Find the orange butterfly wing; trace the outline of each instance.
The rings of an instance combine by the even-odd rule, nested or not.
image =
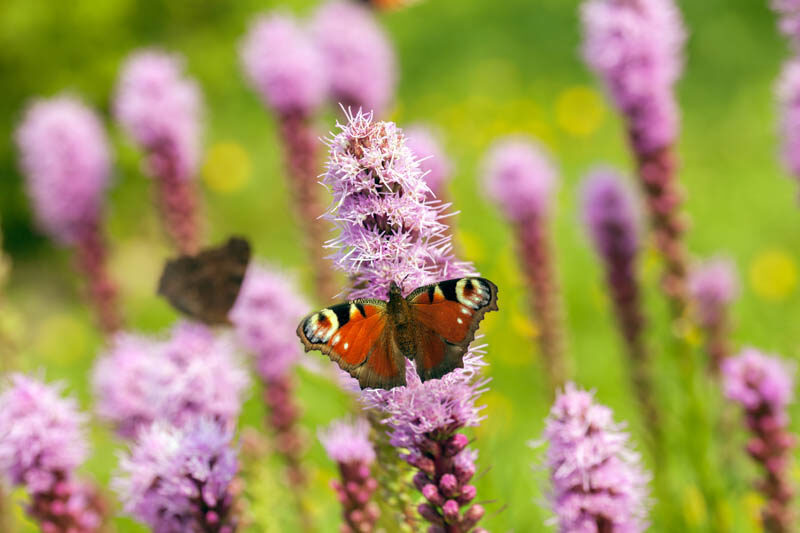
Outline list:
[[[418,374],[423,381],[441,377],[454,369],[463,367],[463,356],[474,337],[477,329],[486,312],[497,309],[497,287],[490,281],[483,278],[462,278],[449,280],[417,289],[407,297],[417,329],[417,352],[415,356]]]
[[[387,318],[385,301],[366,299],[336,305],[311,314],[304,319],[298,327],[297,332],[307,351],[320,350],[358,381],[361,387],[390,388],[405,384],[405,364],[402,355],[397,353],[386,325]]]

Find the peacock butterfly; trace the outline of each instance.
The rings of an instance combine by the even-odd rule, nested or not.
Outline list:
[[[184,255],[172,260],[167,261],[159,282],[158,293],[163,296],[178,310],[190,317],[208,324],[229,324],[228,313],[237,299],[251,255],[251,249],[248,241],[240,237],[232,237],[222,245],[202,250],[197,255]]]
[[[320,350],[356,379],[362,389],[368,387],[389,389],[406,384],[405,371],[405,358],[415,361],[418,375],[422,381],[439,378],[456,368],[463,368],[463,357],[480,323],[487,311],[497,310],[497,286],[485,278],[465,277],[420,287],[404,298],[400,287],[392,281],[388,302],[377,299],[359,299],[337,305],[312,313],[302,320],[297,329],[297,334],[307,350]]]

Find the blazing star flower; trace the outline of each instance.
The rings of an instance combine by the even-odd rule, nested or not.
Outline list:
[[[770,4],[772,8],[779,16],[779,27],[782,33],[793,40],[795,45],[800,39],[800,1],[796,0],[771,0]]]
[[[590,232],[593,243],[604,260],[608,262],[616,260],[629,262],[633,259],[639,248],[639,241],[636,210],[633,196],[620,180],[619,176],[612,170],[601,169],[593,172],[587,177],[583,187],[583,209],[585,223]]]
[[[788,431],[789,421],[787,407],[793,400],[795,366],[775,356],[770,356],[752,348],[746,348],[738,356],[725,359],[722,363],[722,373],[725,396],[743,406],[747,426],[752,435],[747,445],[747,451],[765,470],[766,476],[758,486],[767,500],[761,512],[765,531],[790,531],[795,521],[791,503],[794,492],[791,480],[791,460],[795,437]]]
[[[738,293],[738,286],[735,267],[732,261],[722,258],[716,258],[700,264],[691,272],[689,280],[689,289],[698,308],[698,315],[703,326],[711,326],[717,321],[720,314],[736,297]]]
[[[509,137],[497,141],[490,150],[485,163],[485,183],[487,194],[502,207],[509,220],[520,221],[532,216],[541,217],[546,215],[552,202],[552,196],[558,180],[558,174],[552,161],[544,149],[531,139],[519,137]]]
[[[89,449],[85,431],[86,416],[79,411],[75,399],[61,397],[63,386],[59,384],[48,385],[21,374],[13,374],[10,378],[10,384],[0,395],[0,471],[6,473],[13,484],[26,486],[31,493],[50,491],[61,476],[72,472],[87,458]]]
[[[172,329],[170,338],[163,340],[149,338],[141,335],[122,333],[115,337],[111,347],[98,361],[93,372],[93,386],[97,400],[97,410],[100,415],[114,423],[119,435],[132,439],[143,428],[158,420],[163,420],[179,427],[198,416],[208,416],[229,427],[234,424],[241,408],[241,397],[248,384],[248,377],[235,355],[230,339],[215,336],[205,327],[198,324],[182,323]]]
[[[628,121],[632,139],[637,150],[643,153],[650,153],[674,143],[679,127],[678,113],[672,90],[683,69],[683,51],[686,35],[679,11],[672,0],[586,0],[581,11],[584,28],[584,56],[588,64],[605,82],[614,101]]]
[[[330,244],[336,250],[335,262],[353,281],[352,297],[385,298],[390,281],[403,285],[407,292],[427,283],[476,273],[470,265],[456,261],[450,249],[449,237],[445,235],[439,208],[427,202],[430,191],[424,181],[418,162],[406,144],[404,134],[391,122],[372,122],[372,114],[358,113],[349,117],[341,132],[329,141],[330,153],[325,181],[333,193],[333,208],[328,215],[340,233]],[[455,370],[442,378],[421,382],[411,362],[406,366],[407,385],[389,390],[367,389],[361,397],[365,405],[384,414],[392,446],[409,450],[403,457],[419,471],[415,481],[427,500],[418,510],[435,527],[449,526],[453,531],[469,531],[485,513],[480,504],[469,505],[476,495],[474,487],[467,484],[470,477],[468,464],[475,456],[464,450],[468,439],[457,431],[464,427],[477,424],[481,417],[474,402],[486,383],[476,374],[482,363],[481,352],[474,348],[464,356],[464,368]]]
[[[255,355],[258,374],[266,381],[273,381],[287,374],[302,355],[302,350],[295,334],[297,325],[310,308],[308,304],[293,286],[293,282],[285,276],[263,266],[251,265],[248,269],[237,300],[229,315],[239,341]]]
[[[800,60],[792,59],[784,65],[777,87],[777,94],[781,118],[781,127],[784,163],[787,168],[796,178],[800,180],[800,130],[797,126],[800,122]]]
[[[15,138],[20,154],[20,165],[25,176],[27,191],[32,203],[37,221],[43,230],[61,244],[75,244],[86,230],[98,224],[110,173],[110,157],[108,141],[102,124],[97,114],[74,97],[60,96],[51,99],[34,101],[27,109],[23,119],[16,132]]]
[[[185,77],[182,57],[157,50],[142,50],[131,55],[124,66],[117,85],[114,103],[114,113],[126,131],[149,155],[153,173],[160,178],[167,173],[182,179],[189,179],[194,176],[200,158],[200,145],[202,101],[199,89],[194,81]]]
[[[361,110],[382,115],[392,100],[396,81],[396,70],[394,53],[386,36],[369,9],[351,2],[334,0],[322,4],[313,15],[312,32],[324,59],[330,89],[330,99],[355,113]]]
[[[417,159],[423,173],[423,178],[435,197],[441,198],[443,189],[452,176],[452,163],[443,150],[438,140],[431,130],[423,125],[413,125],[405,129],[406,144]]]
[[[495,201],[514,226],[521,266],[525,272],[530,292],[531,306],[541,333],[538,340],[546,375],[552,389],[559,387],[565,381],[566,371],[564,357],[562,313],[559,301],[558,286],[548,232],[547,221],[558,176],[554,165],[543,148],[532,140],[522,137],[508,137],[497,141],[489,151],[485,163],[484,185],[489,197]]]
[[[153,424],[141,433],[130,453],[122,457],[118,474],[112,482],[124,505],[125,511],[148,525],[157,533],[179,533],[187,531],[217,531],[221,533],[233,533],[236,528],[236,521],[232,511],[234,498],[230,486],[238,470],[236,454],[231,446],[232,434],[213,420],[202,418],[193,421],[181,429],[162,423]]]
[[[639,456],[629,448],[628,437],[613,420],[613,414],[610,409],[595,402],[593,393],[578,389],[569,382],[562,393],[558,395],[546,421],[544,438],[548,443],[547,459],[552,487],[550,501],[558,522],[559,532],[587,531],[643,532],[647,529],[648,487],[649,477],[642,468]]]
[[[322,56],[307,33],[291,15],[279,12],[259,16],[253,21],[241,48],[241,59],[249,81],[267,105],[282,115],[297,113],[307,117],[323,102],[327,95],[327,84]]]
[[[49,385],[20,374],[12,374],[8,385],[0,395],[0,471],[12,484],[23,486],[32,497],[27,512],[45,532],[68,531],[97,532],[102,524],[102,508],[93,485],[74,479],[75,469],[83,463],[89,452],[85,426],[87,418],[80,412],[74,399],[62,397],[62,386],[58,384]]]
[[[379,510],[376,504],[370,500],[378,485],[377,481],[371,476],[370,465],[375,461],[375,452],[369,438],[370,426],[364,418],[356,421],[338,421],[319,433],[319,438],[329,457],[337,463],[342,481],[333,481],[332,485],[342,504],[346,531],[365,532],[373,531],[375,522],[379,516]]]

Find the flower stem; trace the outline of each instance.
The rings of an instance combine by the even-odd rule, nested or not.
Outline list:
[[[98,323],[105,334],[110,335],[119,330],[123,323],[119,311],[117,287],[109,274],[107,267],[107,260],[108,250],[99,225],[95,224],[85,228],[76,244],[75,251],[76,268],[82,273],[87,285],[87,298],[94,311]]]
[[[157,169],[156,180],[158,186],[157,199],[167,232],[178,250],[183,254],[195,254],[199,250],[200,240],[197,193],[194,181],[180,176],[177,171],[175,157],[171,156],[168,149],[162,154],[153,154],[152,158],[158,158],[159,164],[152,166]]]

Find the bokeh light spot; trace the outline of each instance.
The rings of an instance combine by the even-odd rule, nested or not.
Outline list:
[[[693,485],[688,485],[684,488],[683,499],[683,507],[685,519],[688,525],[696,527],[706,524],[708,515],[706,503],[703,495],[699,489]]]
[[[585,86],[574,86],[566,89],[560,93],[557,99],[555,109],[557,123],[562,130],[576,137],[583,137],[588,136],[595,132],[601,125],[605,115],[605,107],[601,95],[593,89]]]
[[[231,193],[242,189],[250,179],[252,171],[251,160],[246,150],[238,143],[231,141],[226,141],[213,144],[209,151],[202,169],[202,176],[209,189],[218,193]]]
[[[475,427],[475,434],[480,437],[488,430],[505,434],[511,432],[513,428],[513,405],[511,401],[507,396],[495,391],[490,391],[482,395],[478,403],[486,406],[483,414],[487,415],[487,422]]]
[[[55,366],[68,367],[84,358],[93,356],[90,349],[89,325],[83,322],[70,312],[65,312],[52,315],[44,319],[39,326],[39,331],[35,345],[35,350],[42,359]]]
[[[795,260],[785,251],[774,249],[764,251],[758,254],[752,262],[749,269],[749,280],[751,288],[760,298],[770,301],[781,301],[787,298],[794,290],[797,284],[797,268]]]

